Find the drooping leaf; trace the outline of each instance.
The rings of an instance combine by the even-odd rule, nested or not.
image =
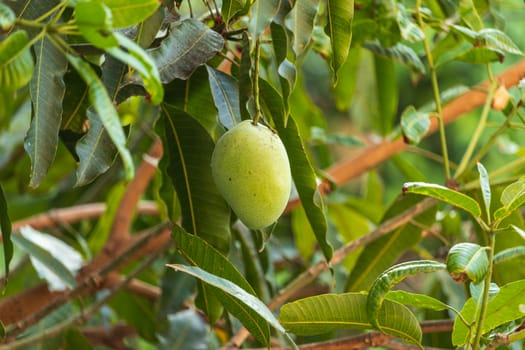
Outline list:
[[[487,171],[483,165],[479,162],[478,161],[477,165],[480,181],[480,185],[483,197],[486,212],[489,219],[490,221],[491,213],[490,215],[491,199],[491,190],[489,181],[489,177]]]
[[[486,251],[486,248],[474,243],[463,242],[455,245],[449,250],[446,263],[448,272],[454,280],[462,282],[465,281],[471,281],[476,284],[482,282],[488,270],[489,263]]]
[[[395,301],[401,304],[414,306],[418,308],[424,308],[439,311],[450,309],[450,306],[443,302],[431,296],[423,294],[412,293],[402,290],[393,290],[395,291],[390,291],[386,294],[385,299],[388,300]]]
[[[269,333],[268,324],[283,333],[287,333],[264,303],[232,282],[228,280],[209,273],[197,267],[180,265],[172,265],[168,264],[167,266],[177,270],[191,275],[216,288],[216,293],[218,297],[229,311],[242,322],[245,327],[252,333],[256,339],[267,346],[269,343]]]
[[[34,46],[36,61],[35,70],[30,85],[30,90],[33,107],[33,117],[26,137],[24,146],[31,160],[31,168],[30,187],[37,187],[46,175],[55,155],[58,142],[58,137],[62,116],[62,103],[65,92],[65,86],[63,78],[67,68],[67,60],[62,52],[55,47],[45,35]]]
[[[236,124],[241,121],[239,106],[239,100],[238,83],[233,77],[213,68],[214,67],[206,66],[214,102],[219,114],[219,120],[227,129],[231,129]]]
[[[500,200],[503,206],[498,209],[494,214],[494,220],[502,220],[509,215],[515,210],[522,206],[525,202],[525,180],[523,178],[507,186],[502,192]]]
[[[320,246],[327,261],[330,261],[333,253],[333,248],[327,240],[326,234],[327,230],[326,218],[324,214],[323,202],[317,189],[317,184],[315,174],[312,166],[306,154],[303,143],[299,134],[295,121],[289,117],[286,127],[284,123],[285,119],[285,113],[282,98],[269,83],[264,80],[260,80],[261,97],[267,112],[272,118],[275,123],[278,133],[286,148],[290,162],[292,172],[292,176],[305,211]]]
[[[111,31],[113,27],[111,10],[106,6],[104,4],[97,1],[90,0],[78,2],[75,7],[76,22],[79,30],[84,37],[94,46],[103,49],[118,46],[118,41]]]
[[[370,323],[375,327],[382,331],[378,316],[386,294],[391,288],[391,287],[400,282],[407,277],[423,272],[424,273],[433,272],[446,268],[445,264],[431,260],[419,260],[415,261],[409,261],[395,265],[383,272],[373,283],[368,295],[366,308]]]
[[[222,2],[221,13],[224,21],[227,25],[229,23],[230,19],[240,12],[244,10],[246,4],[246,0],[223,0]]]
[[[121,28],[133,25],[143,21],[155,12],[162,3],[158,0],[102,0],[102,3],[108,7],[111,11],[113,28]]]
[[[286,113],[285,115],[289,115],[289,105],[288,100],[295,85],[297,74],[296,66],[291,62],[289,61],[287,57],[289,49],[289,41],[287,32],[283,26],[274,22],[272,22],[270,27],[272,36],[272,42],[276,61],[278,65],[277,70],[280,84],[280,90],[283,97],[283,102]],[[286,119],[285,124],[286,126]]]
[[[1,4],[0,2],[0,29],[5,32],[7,32],[14,24],[16,17],[16,16],[12,9],[2,2]]]
[[[368,319],[366,307],[367,295],[359,293],[346,293],[342,294],[329,294],[319,295],[302,299],[282,305],[279,320],[285,329],[292,333],[299,335],[316,335],[340,329],[368,329],[372,327]],[[399,303],[387,300],[381,307],[378,317],[378,322],[386,333],[402,338],[413,343],[420,344],[422,333],[417,319],[409,309]]]
[[[332,52],[331,59],[331,65],[333,80],[336,83],[338,79],[338,73],[347,58],[350,47],[352,35],[352,22],[354,11],[354,0],[327,0],[327,23],[325,29],[326,33],[330,38]]]
[[[181,79],[187,79],[197,67],[205,63],[219,51],[221,50],[224,44],[224,40],[221,35],[209,28],[201,22],[196,19],[187,19],[178,22],[172,27],[168,38],[164,39],[159,47],[150,51],[150,53],[157,65],[160,75],[161,81],[166,84],[176,78]]]
[[[10,35],[0,43],[0,86],[3,91],[15,91],[29,83],[33,73],[34,65],[29,46],[29,38],[27,33],[22,29],[10,34]]]
[[[13,235],[12,239],[15,244],[29,254],[33,265],[41,277],[47,279],[49,290],[62,290],[66,288],[72,288],[76,286],[76,281],[72,271],[81,268],[82,260],[80,254],[61,241],[51,236],[37,231],[29,227],[23,227],[18,235]]]
[[[241,114],[241,118],[245,119],[249,117],[251,112],[248,108],[248,104],[251,98],[253,98],[252,86],[252,82],[250,74],[251,68],[250,41],[249,41],[247,33],[244,33],[242,39],[242,47],[240,64],[239,71],[239,82],[238,86],[239,92],[239,106]]]
[[[417,72],[424,74],[426,70],[424,64],[413,49],[405,45],[398,43],[391,47],[384,47],[377,43],[371,42],[363,43],[363,47],[375,53],[383,56],[405,65]]]
[[[424,138],[428,131],[430,127],[430,117],[428,113],[419,112],[412,106],[408,106],[403,112],[401,116],[401,125],[404,136],[413,143],[417,144]]]
[[[165,128],[166,152],[168,156],[168,175],[174,186],[181,204],[182,216],[182,225],[185,230],[202,238],[223,252],[228,251],[230,244],[230,209],[220,194],[218,193],[212,178],[210,165],[214,144],[210,136],[203,127],[188,114],[168,105],[163,105],[162,109]]]
[[[301,56],[307,47],[311,39],[314,26],[314,21],[318,11],[319,4],[319,0],[300,0],[295,1],[293,9],[288,14],[286,17],[286,26],[293,35],[293,49],[297,57]]]
[[[2,186],[0,184],[0,226],[2,238],[2,244],[4,256],[4,269],[6,280],[9,276],[9,265],[11,260],[13,256],[13,246],[11,238],[11,232],[12,228],[8,210],[7,202],[5,196]]]
[[[490,331],[501,325],[511,321],[523,318],[523,314],[520,309],[520,304],[523,304],[523,296],[525,293],[525,280],[514,281],[501,287],[499,293],[489,300],[481,332],[485,334]],[[455,346],[462,346],[468,341],[469,329],[465,324],[458,319],[455,319],[452,335],[452,341]],[[461,311],[462,316],[468,321],[472,321],[476,314],[476,300],[473,298],[469,298]]]
[[[525,257],[525,246],[521,245],[523,246],[518,246],[506,249],[501,251],[494,255],[494,263],[496,264],[507,261],[508,260],[517,258],[520,259],[524,259]]]
[[[253,2],[250,11],[250,22],[248,28],[251,35],[251,43],[253,44],[266,29],[270,24],[273,19],[277,14],[280,8],[281,0],[268,0],[260,1],[258,0]]]
[[[102,83],[90,65],[79,57],[67,53],[67,58],[81,76],[86,83],[89,89],[89,99],[109,136],[117,149],[122,159],[126,173],[126,178],[131,179],[134,174],[134,165],[129,151],[126,147],[126,138],[119,119],[117,112]]]
[[[481,217],[481,210],[479,204],[472,198],[462,193],[437,184],[418,182],[408,182],[403,185],[403,193],[414,193],[432,197],[460,208],[466,211],[476,218]]]

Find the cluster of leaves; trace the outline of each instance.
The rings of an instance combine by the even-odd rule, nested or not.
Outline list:
[[[525,256],[523,224],[519,211],[525,200],[524,180],[516,177],[524,167],[514,151],[511,166],[489,176],[505,176],[490,184],[486,169],[475,161],[486,156],[502,134],[513,136],[514,117],[522,122],[524,86],[515,87],[490,140],[474,154],[485,128],[497,85],[489,65],[523,53],[502,29],[502,14],[491,1],[417,1],[279,0],[168,1],[146,0],[31,0],[0,3],[0,127],[0,140],[10,145],[0,157],[0,168],[6,195],[1,190],[0,209],[6,277],[13,254],[12,240],[20,250],[28,251],[37,270],[53,289],[73,288],[80,258],[74,249],[52,240],[42,242],[27,230],[11,237],[10,211],[13,220],[13,198],[19,188],[31,193],[18,176],[3,180],[12,174],[29,176],[29,185],[54,198],[43,205],[51,207],[63,193],[73,194],[75,204],[87,198],[103,198],[111,209],[122,192],[120,180],[133,179],[137,157],[152,137],[161,137],[166,155],[160,164],[161,178],[148,195],[158,200],[166,218],[175,224],[172,237],[177,250],[160,260],[169,264],[169,270],[151,268],[152,275],[163,275],[158,317],[167,326],[161,329],[145,302],[127,294],[117,294],[111,306],[115,314],[137,328],[141,338],[168,348],[174,342],[185,348],[212,346],[210,331],[194,312],[180,311],[182,303],[196,291],[195,304],[213,325],[222,319],[229,336],[240,327],[226,315],[234,315],[259,343],[269,346],[273,327],[295,346],[292,334],[309,336],[344,329],[360,330],[375,329],[422,346],[422,333],[417,316],[407,305],[445,317],[456,316],[450,341],[456,346],[478,346],[496,339],[496,334],[507,333],[513,341],[522,339],[523,301],[525,271],[521,268],[507,269]],[[437,73],[458,62],[486,66],[492,84],[476,130],[452,178],[443,128],[440,138],[445,179],[457,189],[436,185],[406,157],[392,158],[392,164],[406,182],[402,194],[386,208],[381,173],[370,171],[364,194],[341,190],[321,199],[316,170],[332,164],[331,143],[354,147],[363,145],[357,138],[328,132],[335,113],[348,113],[376,134],[417,144],[426,136],[434,118],[442,122],[442,105],[469,89],[462,86],[440,92]],[[300,205],[269,231],[252,232],[233,220],[231,210],[213,185],[209,164],[216,139],[241,120],[261,116],[275,129],[286,148]],[[314,296],[283,305],[278,319],[266,305],[291,279],[319,260],[334,262],[334,247],[339,250],[424,202],[421,195],[439,200],[419,214],[362,247],[355,254],[339,259],[328,277],[337,281],[334,293]],[[328,71],[326,84],[334,105],[321,114],[303,84],[309,81],[310,60],[320,57],[327,63],[315,63]],[[416,96],[402,105],[397,76],[401,66],[418,81],[429,75],[434,102],[421,104]],[[116,212],[110,209],[98,227],[83,226],[87,234],[74,238],[87,258],[98,252]],[[395,284],[420,272],[426,272],[427,294],[439,289],[435,296],[391,290]],[[288,261],[286,247],[304,263],[274,269],[281,260]],[[415,253],[422,259],[396,264],[405,252]],[[455,289],[452,278],[469,285],[469,296]],[[18,152],[21,142],[31,163],[25,165]],[[471,227],[477,243],[467,242],[466,227]],[[439,226],[436,242],[424,235]],[[442,248],[450,249],[445,264],[439,256]],[[53,168],[58,172],[62,187],[53,182]],[[492,193],[501,193],[500,203],[491,202]],[[189,336],[179,329],[189,323]],[[55,316],[75,311],[58,309]],[[197,277],[198,283],[189,282],[187,275]]]

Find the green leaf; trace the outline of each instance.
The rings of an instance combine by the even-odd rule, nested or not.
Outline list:
[[[501,287],[499,293],[489,300],[487,305],[486,314],[481,332],[485,334],[499,326],[511,321],[523,318],[523,314],[520,310],[520,304],[523,304],[523,295],[525,295],[525,280],[514,281]],[[455,319],[452,335],[452,341],[455,346],[463,346],[468,341],[469,329],[465,324],[458,319]],[[467,321],[473,321],[476,314],[476,300],[473,298],[469,298],[460,312]]]
[[[0,185],[0,226],[2,238],[2,244],[4,256],[4,269],[6,281],[9,276],[9,264],[13,256],[13,246],[11,238],[11,232],[12,228],[10,219],[9,214],[7,202],[5,196],[2,185]]]
[[[277,71],[279,78],[281,95],[283,96],[283,102],[286,113],[288,116],[290,107],[288,102],[291,92],[295,85],[297,74],[296,65],[289,61],[287,57],[289,49],[288,46],[289,39],[288,38],[287,32],[283,26],[272,21],[270,28],[271,30],[273,49],[275,53],[275,59],[278,65]]]
[[[256,40],[258,40],[260,35],[265,31],[279,11],[281,0],[255,0],[252,5],[250,11],[250,22],[248,28],[251,35],[251,43],[254,44]]]
[[[128,325],[136,329],[139,336],[150,342],[156,342],[156,337],[157,321],[155,316],[155,305],[153,301],[143,296],[124,291],[120,291],[115,293],[109,302],[109,305],[119,319],[124,321]]]
[[[300,57],[305,51],[311,39],[314,26],[314,21],[318,11],[319,5],[319,0],[296,0],[293,8],[287,15],[285,21],[286,26],[293,35],[293,47],[296,57]]]
[[[501,251],[494,255],[493,261],[496,264],[517,258],[523,260],[525,257],[525,246],[518,246],[510,248]]]
[[[340,329],[353,329],[364,330],[372,327],[368,319],[366,308],[367,295],[359,293],[346,293],[342,294],[325,294],[302,299],[283,305],[280,312],[279,321],[289,332],[299,335],[313,335],[325,333]],[[378,317],[378,322],[385,333],[399,337],[416,344],[420,343],[422,335],[417,319],[411,311],[403,305],[387,300],[381,307]]]
[[[63,78],[67,68],[67,60],[62,52],[55,47],[48,38],[45,36],[34,45],[36,60],[35,70],[30,85],[30,90],[33,106],[33,117],[26,137],[24,146],[31,160],[31,168],[30,187],[37,187],[46,175],[56,153],[58,141],[58,135],[61,124],[62,112],[62,103],[65,92],[65,86]]]
[[[363,43],[363,47],[377,54],[388,58],[394,60],[394,61],[407,66],[415,71],[419,73],[424,74],[426,70],[424,65],[421,60],[413,49],[405,45],[398,43],[391,47],[384,47],[377,43],[371,42]]]
[[[162,106],[165,129],[165,145],[168,158],[168,174],[177,192],[182,211],[182,226],[189,232],[202,238],[223,252],[228,251],[230,244],[230,209],[220,194],[218,193],[212,178],[210,165],[214,144],[210,136],[202,126],[188,114],[168,105]]]
[[[65,332],[62,347],[63,345],[63,349],[68,350],[76,349],[77,350],[92,350],[93,348],[91,344],[84,334],[77,329],[71,328]]]
[[[357,86],[356,82],[359,69],[361,65],[361,54],[362,50],[361,47],[351,47],[346,62],[340,67],[340,75],[345,77],[345,79],[339,79],[333,88],[333,93],[336,106],[339,111],[347,111],[352,104],[355,91]]]
[[[490,216],[491,198],[491,190],[489,181],[489,177],[487,171],[483,165],[479,162],[477,163],[478,173],[479,171],[480,184],[484,202],[486,212],[490,222],[490,220],[491,214]]]
[[[450,309],[450,306],[435,298],[428,295],[413,293],[401,290],[397,290],[393,291],[389,291],[386,295],[384,299],[397,302],[404,305],[409,305],[421,308],[429,309],[439,311]]]
[[[108,7],[101,3],[96,1],[81,1],[76,4],[75,9],[76,22],[80,32],[90,43],[96,47],[104,49],[110,47],[114,47],[118,45],[118,41],[111,31],[113,29],[112,22],[112,16],[111,11]]]
[[[412,15],[406,10],[405,6],[401,3],[396,3],[396,17],[397,21],[401,34],[402,38],[409,42],[419,42],[424,40],[424,34],[422,30],[411,20]]]
[[[223,0],[222,3],[221,11],[222,17],[225,23],[228,24],[230,20],[233,17],[244,10],[246,4],[246,0]]]
[[[291,227],[294,237],[295,244],[297,248],[300,257],[306,262],[310,261],[310,260],[315,252],[316,242],[316,237],[312,229],[305,212],[303,207],[299,205],[299,207],[293,210],[291,214]]]
[[[111,11],[113,28],[121,28],[133,25],[143,21],[153,14],[161,4],[161,1],[157,0],[102,0],[102,3],[108,7]]]
[[[366,310],[371,324],[379,330],[383,330],[379,322],[379,311],[384,301],[385,295],[391,288],[391,287],[405,279],[405,278],[421,272],[425,273],[437,271],[446,268],[445,264],[430,260],[420,260],[416,261],[410,261],[398,264],[391,267],[385,271],[375,280],[370,289],[367,300]]]
[[[191,309],[187,309],[176,313],[169,314],[166,321],[168,325],[167,329],[163,329],[162,333],[158,334],[159,341],[158,350],[174,350],[197,349],[208,349],[208,339],[210,339],[211,333],[211,327],[204,321],[202,317],[197,311]]]
[[[12,9],[5,4],[4,3],[0,3],[0,29],[5,32],[6,32],[11,29],[14,24],[16,17],[16,16]]]
[[[525,178],[523,178],[507,186],[503,191],[500,200],[503,206],[497,210],[494,214],[494,220],[500,221],[511,214],[514,211],[522,206],[525,202]]]
[[[269,343],[269,335],[268,324],[272,326],[277,330],[285,334],[286,332],[279,322],[263,302],[234,283],[228,280],[209,273],[197,267],[180,265],[172,265],[168,264],[167,266],[179,271],[189,274],[214,287],[217,288],[217,295],[229,312],[240,320],[256,339],[268,347]]]
[[[523,52],[519,48],[505,33],[497,29],[493,28],[486,28],[479,31],[477,35],[476,39],[481,41],[484,45],[484,46],[497,52],[504,52],[512,54],[517,55],[523,56]]]
[[[427,133],[430,127],[430,117],[428,113],[419,112],[412,106],[408,106],[403,112],[401,116],[401,127],[404,135],[411,143],[418,144],[421,140]]]
[[[397,80],[396,67],[393,61],[380,56],[374,56],[374,62],[377,98],[377,106],[379,114],[376,123],[380,132],[384,135],[389,134],[396,122],[399,96],[399,90]]]
[[[472,198],[460,192],[452,190],[446,187],[440,185],[421,182],[408,182],[403,185],[403,193],[414,193],[434,198],[453,205],[466,211],[476,218],[481,217],[481,210],[479,204]]]
[[[477,11],[474,0],[459,0],[459,11],[460,17],[462,22],[466,23],[469,27],[475,30],[479,30],[483,28],[483,23],[481,18]]]
[[[33,73],[34,65],[29,46],[29,40],[28,35],[23,29],[10,34],[4,41],[0,42],[0,86],[3,91],[7,90],[11,91],[15,91],[29,83]]]
[[[341,67],[346,61],[350,47],[352,35],[352,21],[354,13],[354,0],[327,0],[327,23],[325,27],[326,34],[330,37],[332,53],[331,58],[331,69],[334,83],[337,83],[338,77],[338,73]]]
[[[67,54],[67,58],[89,87],[89,98],[103,125],[108,134],[119,153],[123,161],[124,166],[127,179],[131,179],[134,174],[134,165],[129,151],[126,147],[126,137],[122,128],[118,114],[102,83],[90,65],[79,57]]]
[[[34,235],[28,236],[30,238],[26,238],[27,231],[39,233],[29,227],[25,227],[21,230],[21,234],[12,235],[12,239],[15,244],[29,254],[35,266],[35,260],[48,270],[51,275],[45,276],[48,278],[55,278],[62,282],[68,288],[74,288],[76,285],[76,281],[74,276],[70,269],[57,257],[53,255],[57,253],[56,250],[47,250],[54,248],[48,245],[45,246],[41,243],[39,244],[33,240]]]
[[[150,16],[145,20],[138,25],[137,31],[137,35],[135,40],[139,46],[143,48],[147,48],[153,43],[163,24],[165,17],[164,7],[160,7]]]
[[[107,52],[113,56],[136,70],[140,75],[144,83],[146,89],[150,96],[152,103],[156,105],[160,103],[163,99],[164,92],[157,68],[154,61],[150,57],[142,48],[133,41],[121,34],[115,32],[114,36],[118,41],[120,46],[126,50],[124,50],[119,47],[112,48],[108,48]]]
[[[239,105],[242,119],[246,119],[250,116],[250,112],[248,109],[248,103],[253,96],[253,92],[251,76],[250,77],[251,67],[250,42],[247,33],[243,33],[242,42],[242,47],[239,71],[239,82],[238,86],[239,92]]]
[[[236,124],[241,121],[239,100],[238,83],[233,77],[207,65],[206,68],[208,72],[209,81],[213,97],[214,102],[219,114],[219,120],[227,129],[231,129]]]
[[[176,78],[181,79],[187,79],[197,67],[205,63],[221,50],[224,44],[224,40],[221,35],[211,29],[196,19],[186,19],[175,24],[170,31],[169,37],[163,40],[159,47],[150,51],[150,53],[156,63],[160,73],[160,78],[163,83],[167,83]]]
[[[455,245],[448,252],[446,263],[448,272],[454,280],[462,282],[465,281],[471,281],[476,284],[482,282],[488,270],[489,263],[486,251],[486,248],[474,243],[463,242]]]
[[[327,228],[326,218],[324,214],[324,205],[321,197],[317,189],[316,177],[312,166],[305,151],[303,143],[298,131],[295,121],[289,116],[286,127],[284,123],[286,115],[284,109],[282,98],[272,86],[264,80],[260,80],[261,97],[266,108],[268,115],[272,117],[279,135],[285,146],[290,162],[293,179],[306,214],[322,250],[326,260],[330,261],[334,250],[326,238]]]

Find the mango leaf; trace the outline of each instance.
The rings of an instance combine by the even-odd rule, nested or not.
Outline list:
[[[157,322],[155,313],[154,302],[146,297],[124,291],[119,291],[113,295],[108,304],[119,319],[123,320],[127,324],[137,329],[137,334],[149,342],[156,342],[156,332]]]
[[[435,214],[437,209],[435,207],[426,211],[415,217],[419,225],[407,224],[377,239],[364,247],[345,285],[345,290],[350,291],[355,291],[368,290],[376,278],[378,276],[389,267],[397,262],[403,253],[420,241],[423,229],[421,225],[426,225],[430,226],[435,220]],[[380,221],[383,222],[402,213],[420,202],[420,197],[413,195],[403,196],[394,201],[388,210]],[[368,203],[358,203],[359,208]]]
[[[508,248],[501,251],[494,255],[493,261],[496,264],[517,258],[523,260],[525,257],[525,246],[518,246],[516,247]]]
[[[258,40],[260,35],[264,32],[278,12],[281,4],[281,0],[257,0],[253,2],[250,11],[250,22],[248,26],[249,33],[251,34],[251,43],[254,44]]]
[[[362,50],[360,46],[358,47],[351,47],[346,62],[340,67],[340,75],[345,77],[345,79],[339,79],[333,87],[333,93],[336,106],[339,111],[347,111],[352,104],[354,95],[356,88],[356,84],[359,68],[361,65],[361,54]]]
[[[176,78],[181,79],[187,79],[197,67],[205,63],[217,53],[221,50],[224,44],[224,40],[221,35],[211,29],[196,19],[186,19],[174,24],[171,30],[168,38],[164,39],[159,47],[150,51],[150,53],[157,65],[160,75],[161,81],[166,84]]]
[[[476,284],[482,282],[488,270],[489,263],[486,251],[486,248],[474,243],[463,242],[455,245],[448,252],[446,263],[448,272],[454,280],[462,282],[467,281],[471,281]]]
[[[246,4],[246,0],[223,0],[222,3],[221,12],[223,20],[227,25],[232,17],[233,17],[244,10]]]
[[[394,290],[387,293],[385,297],[386,300],[394,301],[404,305],[409,305],[421,308],[429,309],[439,311],[450,309],[450,306],[435,298],[428,295],[422,294],[412,293],[402,290]]]
[[[158,350],[173,350],[196,349],[207,349],[212,330],[196,310],[187,309],[182,311],[168,315],[166,322],[169,326],[158,335],[159,341]]]
[[[208,72],[209,81],[213,97],[214,102],[219,114],[219,120],[227,129],[231,129],[236,124],[241,121],[239,100],[238,83],[233,77],[218,70],[210,66],[206,65],[206,68]]]
[[[119,153],[123,161],[124,166],[127,179],[131,179],[134,174],[134,164],[130,153],[126,146],[126,137],[122,128],[118,114],[102,83],[90,65],[79,57],[67,53],[67,59],[76,70],[86,83],[89,88],[89,98],[103,125],[108,134]]]
[[[244,119],[248,118],[250,116],[250,112],[248,108],[248,104],[251,98],[253,98],[253,92],[251,76],[250,75],[251,67],[250,42],[247,33],[243,33],[242,42],[242,47],[239,71],[239,82],[238,86],[239,92],[239,106],[241,114],[241,118]]]
[[[81,267],[82,263],[82,258],[75,250],[56,238],[46,234],[37,231],[27,226],[21,229],[20,234],[11,236],[15,244],[29,254],[33,265],[41,277],[47,279],[49,290],[62,290],[66,288],[73,288],[77,285],[73,272]]]
[[[487,305],[486,314],[481,332],[485,334],[499,326],[511,321],[523,318],[523,314],[520,309],[520,304],[523,304],[523,295],[525,295],[525,280],[514,281],[501,287],[499,293],[489,300]],[[454,323],[452,335],[452,341],[455,346],[461,346],[467,343],[470,330],[466,325],[457,318]],[[476,300],[473,298],[469,298],[461,311],[462,316],[468,321],[473,321],[476,314]]]
[[[483,23],[481,17],[478,12],[476,8],[474,0],[460,0],[459,3],[459,12],[461,20],[474,30],[479,30],[483,28]]]
[[[497,29],[493,28],[486,28],[482,29],[478,32],[477,39],[481,41],[484,45],[484,46],[497,52],[504,52],[512,54],[517,55],[523,56],[523,52],[519,48],[505,33]]]
[[[260,80],[261,96],[268,115],[272,117],[279,135],[284,144],[287,151],[292,172],[292,176],[305,211],[326,260],[330,262],[333,252],[333,248],[326,238],[327,228],[326,218],[324,214],[324,205],[321,197],[317,189],[316,177],[311,164],[305,151],[303,143],[298,131],[295,121],[289,116],[286,127],[284,123],[286,114],[284,110],[283,99],[278,93],[269,83],[264,80]]]
[[[409,42],[421,42],[424,38],[424,34],[422,30],[411,20],[412,16],[406,9],[402,3],[396,3],[396,17],[397,21],[401,34],[402,38]]]
[[[427,133],[430,127],[430,117],[428,113],[419,112],[412,106],[408,106],[403,112],[401,116],[401,125],[403,134],[411,143],[418,144],[421,140]]]
[[[374,119],[374,124],[378,126],[378,130],[384,135],[389,134],[396,122],[397,112],[398,108],[399,92],[397,81],[396,67],[394,62],[381,56],[377,55],[374,58],[374,62],[376,86],[378,117]]]
[[[398,43],[391,47],[384,47],[377,43],[371,42],[363,43],[363,47],[377,54],[388,58],[394,60],[394,61],[407,66],[415,71],[419,73],[424,74],[426,70],[424,65],[421,60],[412,48],[409,47],[400,43]]]
[[[119,43],[111,31],[113,28],[111,11],[108,7],[101,3],[96,1],[81,1],[76,4],[75,9],[76,23],[81,34],[94,46],[103,49],[117,46]]]
[[[275,59],[278,65],[277,71],[279,76],[281,94],[283,97],[283,102],[286,113],[288,115],[290,107],[288,101],[290,95],[295,85],[297,73],[296,66],[287,59],[289,43],[287,32],[283,26],[274,22],[272,22],[270,27],[272,38],[273,49],[275,54]],[[286,126],[286,119],[285,124]]]
[[[319,4],[319,0],[296,0],[293,8],[287,15],[284,23],[293,35],[293,47],[296,57],[300,57],[307,47],[311,39],[314,26],[314,21],[318,11]]]
[[[30,187],[36,187],[41,183],[54,159],[57,148],[59,130],[61,125],[62,111],[62,103],[65,92],[65,86],[63,78],[67,68],[67,60],[62,52],[54,46],[47,37],[43,36],[34,46],[36,61],[35,70],[30,85],[30,92],[33,105],[33,117],[24,144],[26,150],[31,160],[31,168]]]
[[[0,43],[0,85],[2,89],[15,91],[29,83],[33,73],[34,65],[29,46],[29,40],[27,32],[19,30],[11,34]]]
[[[16,17],[16,16],[12,9],[5,4],[4,3],[0,3],[0,29],[5,32],[7,32],[14,24]]]
[[[466,211],[476,218],[481,217],[481,210],[479,204],[472,198],[460,192],[452,190],[446,187],[440,185],[421,182],[408,182],[403,185],[403,193],[415,193],[434,198],[453,205]]]
[[[230,209],[220,194],[218,193],[212,178],[210,165],[214,144],[210,136],[202,126],[188,114],[171,106],[163,105],[162,109],[165,128],[165,137],[166,153],[168,157],[168,175],[176,189],[182,212],[182,226],[185,230],[198,236],[210,243],[220,251],[224,252],[228,251],[230,244]]]
[[[370,323],[379,330],[382,330],[378,316],[386,294],[391,288],[391,287],[405,279],[405,278],[416,274],[422,272],[426,273],[433,272],[446,268],[445,264],[430,260],[418,260],[405,262],[392,266],[381,274],[374,282],[371,287],[368,295],[366,308]]]
[[[354,0],[327,0],[327,23],[324,30],[330,39],[332,52],[331,59],[331,65],[332,75],[334,83],[337,83],[339,70],[346,60],[347,58],[350,47],[352,35],[352,21],[354,13]]]
[[[502,220],[525,203],[525,178],[523,178],[507,186],[503,191],[500,200],[503,206],[498,209],[494,214],[494,219],[498,221]]]
[[[150,96],[152,103],[156,105],[160,103],[163,99],[163,87],[161,83],[158,71],[154,61],[150,57],[142,48],[133,41],[121,34],[115,32],[114,36],[118,41],[120,46],[126,50],[119,48],[108,48],[107,52],[121,61],[127,64],[139,73],[144,83],[146,89]]]
[[[9,264],[13,256],[13,246],[11,238],[11,232],[12,228],[8,210],[7,202],[5,196],[2,186],[0,184],[0,226],[2,238],[2,244],[4,256],[4,268],[6,281],[9,276]]]
[[[359,293],[346,293],[342,294],[325,294],[302,299],[283,305],[278,319],[286,330],[297,335],[313,335],[325,333],[340,329],[353,329],[364,330],[372,327],[368,319],[366,307],[367,295]],[[400,337],[412,343],[420,344],[422,333],[416,317],[408,308],[396,302],[386,300],[379,311],[378,322],[385,333]]]
[[[243,324],[254,336],[259,341],[269,347],[269,335],[266,331],[268,324],[286,336],[291,343],[295,345],[279,322],[263,302],[234,283],[228,280],[209,273],[197,267],[180,265],[172,265],[168,264],[167,266],[179,271],[189,274],[216,288],[216,293],[219,299],[223,302],[226,309],[239,319]],[[261,318],[264,322],[260,322]]]
[[[483,197],[485,208],[489,222],[491,216],[490,212],[491,202],[491,190],[489,181],[489,177],[487,171],[483,165],[479,162],[478,161],[477,165],[480,181],[480,185]]]
[[[468,50],[455,57],[456,60],[474,64],[486,64],[494,62],[499,62],[503,60],[504,56],[503,52],[499,52],[495,50],[484,47],[473,47]]]
[[[137,35],[135,40],[138,45],[143,48],[148,48],[154,41],[162,26],[165,19],[165,15],[164,8],[160,7],[150,16],[138,25],[137,31]]]
[[[158,0],[102,0],[102,3],[111,10],[113,28],[121,28],[133,25],[143,21],[155,12],[162,3]]]

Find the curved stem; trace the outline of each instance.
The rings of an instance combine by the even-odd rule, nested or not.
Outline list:
[[[433,61],[433,57],[428,39],[426,35],[424,35],[423,43],[427,58],[430,75],[435,103],[439,129],[439,133],[443,158],[443,164],[445,171],[445,176],[447,180],[451,178],[450,168],[447,145],[444,125],[442,109],[439,86],[437,76],[436,68]],[[421,0],[416,0],[416,14],[419,27],[424,31],[424,24],[421,11]]]

